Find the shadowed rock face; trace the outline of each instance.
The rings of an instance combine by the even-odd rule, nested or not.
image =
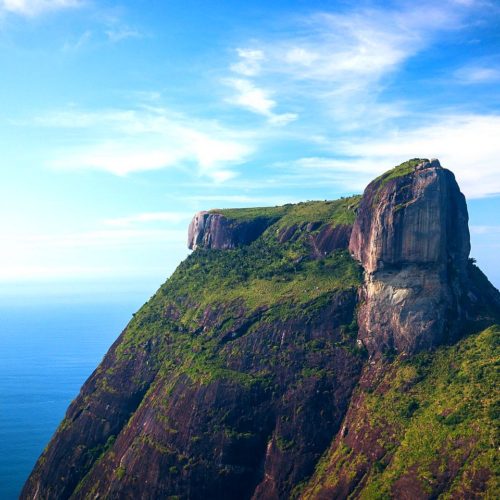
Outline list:
[[[188,233],[188,248],[194,250],[197,248],[218,249],[229,249],[248,244],[257,239],[274,220],[262,217],[258,217],[250,220],[237,221],[227,218],[220,214],[203,211],[195,214],[189,226]]]
[[[436,161],[420,163],[412,172],[390,178],[386,175],[374,181],[366,188],[353,229],[349,247],[351,254],[364,266],[365,282],[360,292],[361,300],[358,317],[360,339],[372,354],[389,349],[411,353],[437,345],[458,336],[465,317],[463,292],[467,285],[467,263],[470,247],[467,206],[453,175]]]

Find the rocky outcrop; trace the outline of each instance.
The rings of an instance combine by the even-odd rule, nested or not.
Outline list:
[[[145,305],[135,315],[70,406],[61,425],[36,464],[21,493],[21,499],[176,498],[190,500],[203,499],[374,498],[434,498],[446,494],[453,498],[496,498],[490,478],[494,473],[493,437],[498,410],[493,403],[496,364],[500,317],[500,295],[469,257],[466,203],[451,173],[434,161],[409,161],[370,183],[363,196],[329,202],[310,202],[279,207],[203,212],[196,214],[189,228],[189,247],[195,249]],[[456,339],[464,332],[469,334],[456,343],[416,357],[410,355]],[[229,251],[207,251],[203,249],[233,249]]]
[[[318,223],[308,223],[301,226],[295,224],[291,226],[286,226],[278,232],[278,240],[282,243],[292,241],[296,241],[300,238],[305,236],[311,249],[311,255],[315,258],[321,258],[330,253],[336,250],[348,248],[352,229],[352,225],[344,224],[333,224],[316,222]]]
[[[359,376],[364,358],[356,351],[354,337],[345,338],[345,326],[354,320],[357,290],[353,289],[334,292],[311,303],[313,317],[306,307],[291,318],[280,318],[275,311],[262,309],[250,314],[237,303],[203,310],[197,331],[190,334],[178,330],[174,336],[165,322],[178,314],[168,307],[169,318],[139,317],[140,322],[152,324],[164,343],[151,344],[146,339],[122,352],[111,351],[72,405],[63,424],[38,463],[21,495],[23,499],[47,499],[131,498],[152,499],[172,497],[199,499],[289,498],[292,489],[311,474],[318,459],[327,448],[338,429]],[[193,345],[178,342],[190,336],[212,337],[207,343],[213,350],[207,363],[199,349],[183,370],[176,367],[182,360],[180,350],[198,349]],[[170,352],[170,361],[151,379],[146,366],[144,379],[132,370],[148,345],[150,360]],[[120,377],[131,376],[123,388],[113,382],[116,368]],[[139,382],[143,398],[139,407],[134,393]],[[128,411],[125,419],[116,411],[122,407]],[[131,340],[120,338],[122,348]]]
[[[218,249],[229,249],[248,244],[257,239],[274,221],[272,218],[258,217],[247,220],[237,220],[228,218],[222,214],[203,211],[195,214],[189,226],[188,233],[188,248],[194,250],[197,248]]]
[[[436,161],[421,161],[409,173],[407,168],[391,171],[369,184],[365,191],[352,232],[349,246],[351,253],[364,267],[365,281],[360,294],[361,301],[358,315],[359,339],[372,354],[394,349],[398,352],[413,353],[458,337],[465,320],[464,297],[468,286],[467,263],[470,250],[467,206],[453,175]]]

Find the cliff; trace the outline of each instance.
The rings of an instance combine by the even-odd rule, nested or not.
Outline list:
[[[445,493],[457,498],[473,498],[498,492],[494,477],[494,420],[499,412],[491,395],[495,386],[494,369],[500,326],[500,294],[468,258],[469,246],[466,205],[452,174],[436,163],[414,160],[392,170],[369,185],[363,196],[328,202],[311,202],[267,208],[218,210],[196,214],[189,228],[189,246],[195,249],[151,299],[135,315],[71,405],[61,425],[37,463],[20,496],[27,499],[94,498],[337,498],[357,497],[434,498]]]
[[[452,173],[442,168],[438,161],[412,160],[375,180],[366,188],[349,244],[352,255],[361,263],[365,272],[364,285],[361,290],[361,304],[358,317],[360,326],[359,338],[371,353],[394,349],[398,352],[413,353],[459,337],[466,323],[468,282],[467,267],[470,245],[466,204]]]
[[[194,250],[197,248],[228,249],[243,245],[249,244],[255,240],[263,233],[265,229],[276,220],[272,217],[266,217],[262,216],[246,220],[232,220],[219,213],[212,213],[205,211],[196,213],[188,227],[188,248]]]

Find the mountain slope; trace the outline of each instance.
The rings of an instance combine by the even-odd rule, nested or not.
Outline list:
[[[385,360],[379,364],[365,367],[359,384],[353,396],[340,433],[318,465],[314,476],[303,493],[303,498],[343,498],[349,495],[366,499],[399,498],[437,498],[440,494],[444,498],[497,498],[500,486],[498,482],[497,423],[500,413],[500,402],[496,393],[500,348],[500,326],[496,325],[465,339],[450,347],[442,347],[433,353],[423,352],[409,359]]]
[[[348,495],[391,495],[412,488],[424,497],[457,489],[494,491],[491,427],[495,412],[489,391],[494,389],[491,369],[493,340],[499,328],[475,334],[500,320],[500,294],[468,259],[469,247],[466,206],[452,174],[435,163],[417,160],[406,163],[373,182],[362,197],[268,208],[212,211],[196,214],[189,230],[189,246],[196,249],[138,312],[69,407],[67,415],[37,463],[20,498],[233,498],[344,497]],[[408,471],[401,464],[409,464],[429,475],[429,456],[438,449],[443,457],[457,456],[454,469],[438,463],[434,487],[415,480],[405,488]],[[465,408],[483,409],[455,421],[450,415],[467,412],[457,406],[469,383],[458,375],[472,362],[472,379],[484,381],[483,391],[472,392]],[[418,439],[419,430],[435,417],[434,444]],[[483,428],[472,441],[462,428],[473,425]],[[465,335],[471,336],[457,344],[429,352],[438,344],[454,342]],[[422,238],[431,230],[434,243],[422,250]],[[441,407],[447,390],[456,400],[450,407]],[[454,451],[462,441],[468,451],[465,458]],[[414,463],[409,458],[407,447],[416,450]],[[456,356],[448,377],[442,375]]]

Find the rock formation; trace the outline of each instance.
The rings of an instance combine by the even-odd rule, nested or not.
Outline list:
[[[275,221],[271,218],[259,217],[248,220],[232,220],[219,213],[215,213],[202,211],[195,214],[189,226],[188,233],[188,248],[194,250],[197,248],[218,249],[228,249],[243,245],[247,245],[258,238],[268,226]]]
[[[493,397],[500,322],[500,294],[468,257],[470,251],[466,205],[453,176],[435,161],[412,160],[384,174],[369,185],[362,197],[265,208],[210,211],[196,214],[189,228],[188,246],[194,250],[154,296],[138,311],[71,404],[61,425],[38,461],[21,494],[22,500],[156,498],[202,499],[375,498],[435,498],[444,493],[453,498],[498,497],[494,481],[495,425],[499,412]]]
[[[358,322],[360,326],[359,338],[372,353],[394,349],[398,352],[413,353],[459,337],[466,318],[465,297],[468,285],[467,265],[470,248],[467,206],[453,175],[435,160],[418,162],[413,169],[401,168],[375,180],[366,188],[354,226],[349,246],[351,253],[363,266],[365,273],[365,282],[362,288]]]

